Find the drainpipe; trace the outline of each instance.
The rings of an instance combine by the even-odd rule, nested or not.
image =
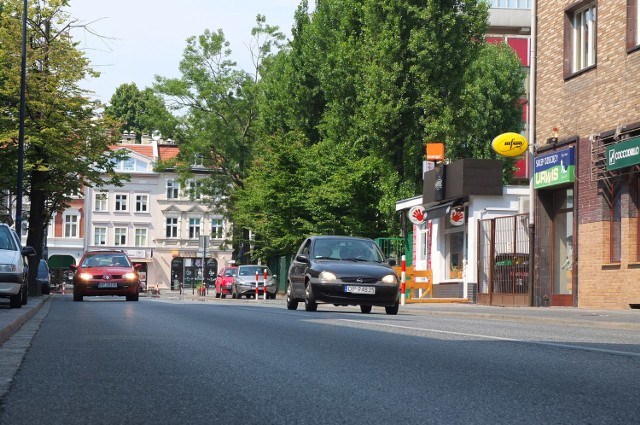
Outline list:
[[[531,306],[536,306],[535,299],[534,283],[535,243],[535,207],[536,203],[534,185],[534,158],[536,139],[535,125],[536,87],[536,61],[537,57],[536,50],[537,26],[537,0],[532,0],[531,12],[530,45],[530,53],[529,68],[530,76],[529,99],[529,114],[528,118],[529,124],[529,178],[529,231],[529,284],[530,300]]]

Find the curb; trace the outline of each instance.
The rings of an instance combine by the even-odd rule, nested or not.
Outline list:
[[[38,299],[31,299],[34,305],[6,326],[0,330],[0,345],[7,341],[10,337],[20,329],[25,322],[26,322],[38,312],[44,303],[47,298],[43,298],[39,297]]]

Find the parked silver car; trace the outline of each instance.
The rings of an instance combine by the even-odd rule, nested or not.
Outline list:
[[[258,285],[258,296],[263,297],[266,289],[268,299],[276,299],[277,287],[276,276],[272,275],[271,271],[267,266],[261,265],[240,265],[233,280],[232,287],[232,298],[242,298],[243,295],[249,298],[255,297],[256,293],[256,282]],[[266,285],[265,282],[265,272],[266,274]]]
[[[0,298],[9,298],[11,308],[19,308],[23,305],[27,304],[27,282],[28,266],[25,256],[36,255],[35,250],[31,247],[22,247],[19,239],[15,231],[5,224],[0,223]]]

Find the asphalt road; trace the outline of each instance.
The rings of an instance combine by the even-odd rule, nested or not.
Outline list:
[[[282,299],[264,302],[226,300],[214,303],[188,302],[163,299],[142,299],[136,303],[115,299],[94,298],[75,304],[69,296],[55,296],[41,309],[38,327],[7,393],[0,400],[0,423],[4,425],[33,423],[46,424],[321,424],[515,424],[636,424],[640,415],[640,332],[636,329],[596,327],[581,324],[524,322],[478,317],[434,316],[417,309],[403,309],[398,316],[387,316],[381,308],[366,316],[356,308],[337,308],[321,305],[318,312],[288,311]]]

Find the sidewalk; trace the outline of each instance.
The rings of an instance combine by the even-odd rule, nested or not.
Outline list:
[[[465,318],[487,319],[534,323],[573,326],[583,326],[613,329],[625,329],[640,330],[640,310],[592,310],[570,307],[498,307],[473,304],[449,303],[427,303],[423,304],[407,304],[400,307],[399,315],[408,314],[414,314],[440,316],[451,316]],[[38,312],[48,297],[63,295],[57,294],[37,297],[29,297],[29,303],[18,309],[10,309],[8,301],[0,304],[0,345],[13,335],[22,325]],[[161,290],[159,296],[150,292],[141,294],[141,299],[147,298],[151,299],[155,298],[218,303],[233,302],[239,302],[240,300],[223,299],[217,298],[211,293],[204,296],[193,295],[189,290],[180,295],[179,291]],[[274,305],[280,305],[285,308],[285,294],[278,294],[277,300],[259,301]],[[244,299],[241,301],[256,303],[255,300]],[[337,311],[345,307],[337,307]]]

